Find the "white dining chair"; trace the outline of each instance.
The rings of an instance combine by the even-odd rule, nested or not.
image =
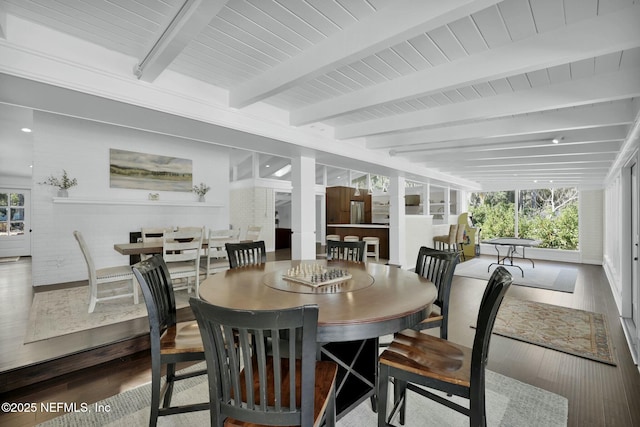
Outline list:
[[[192,277],[195,284],[195,292],[197,297],[199,291],[200,275],[200,258],[201,254],[204,230],[203,228],[188,230],[178,230],[164,233],[163,238],[163,258],[169,271],[172,281],[178,279],[186,279],[184,285],[174,283],[174,290],[187,289],[189,293],[193,290],[191,282]]]
[[[257,241],[259,240],[262,227],[260,226],[248,226],[247,231],[245,236],[244,241]]]
[[[74,231],[73,234],[79,245],[86,262],[88,270],[89,292],[89,305],[88,312],[92,313],[96,306],[97,302],[121,298],[133,297],[135,305],[139,303],[138,288],[130,265],[125,265],[96,269],[94,262],[87,245],[82,235],[79,231]],[[119,287],[110,287],[108,292],[102,292],[98,289],[100,285],[118,282],[123,282],[123,285]],[[126,287],[127,292],[121,293]]]
[[[162,243],[164,232],[172,231],[176,228],[171,226],[172,227],[143,227],[141,230],[141,234],[142,242],[147,243],[153,242],[158,243]],[[151,257],[147,254],[141,254],[141,260],[145,260]]]
[[[227,229],[225,230],[210,230],[208,238],[207,247],[204,258],[205,264],[201,269],[207,277],[218,272],[226,270],[229,268],[229,263],[225,246],[226,243],[238,243],[240,230],[238,229]]]

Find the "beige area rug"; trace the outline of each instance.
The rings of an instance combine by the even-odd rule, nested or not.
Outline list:
[[[98,302],[93,313],[88,313],[89,290],[88,286],[34,293],[27,330],[24,341],[25,344],[54,337],[91,329],[147,316],[147,311],[143,298],[141,294],[139,304],[133,304],[133,298],[124,298],[106,301]],[[188,306],[189,295],[185,290],[175,292],[177,308]]]
[[[493,333],[514,339],[615,366],[616,361],[610,337],[606,316],[602,314],[509,297],[505,297],[498,313]]]

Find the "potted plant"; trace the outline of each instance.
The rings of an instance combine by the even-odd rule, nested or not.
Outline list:
[[[66,170],[63,170],[63,173],[61,177],[59,177],[52,175],[47,178],[39,184],[51,185],[52,186],[58,187],[58,197],[68,197],[68,189],[73,187],[77,185],[77,181],[76,178],[69,178]]]
[[[198,195],[199,196],[199,200],[200,202],[204,202],[205,200],[205,196],[210,189],[210,187],[203,183],[198,184],[200,185],[194,186],[192,191]]]

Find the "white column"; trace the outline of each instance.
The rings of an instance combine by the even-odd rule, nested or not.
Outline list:
[[[315,214],[316,214],[315,189],[315,159],[308,157],[297,157],[292,160],[292,213],[291,217],[292,221],[292,250],[291,254],[293,260],[316,259]]]
[[[316,199],[316,212],[317,216],[316,221],[316,243],[324,244],[326,237],[326,193],[323,194],[318,195]]]
[[[259,153],[253,152],[252,155],[252,178],[255,179],[259,179],[260,177]]]
[[[405,181],[404,177],[396,176],[391,176],[389,185],[390,203],[389,247],[389,264],[393,265],[402,266],[406,263],[406,256],[405,239],[406,229],[405,206]]]

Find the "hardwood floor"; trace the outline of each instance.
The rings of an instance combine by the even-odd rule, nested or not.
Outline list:
[[[618,364],[614,367],[495,335],[492,339],[488,367],[492,370],[519,380],[567,397],[569,401],[569,427],[597,426],[628,427],[640,425],[640,374],[630,355],[618,317],[614,301],[602,268],[590,265],[580,265],[575,292],[571,294],[512,285],[509,292],[511,296],[575,308],[606,313]],[[94,402],[150,381],[150,359],[146,350],[135,354],[5,393],[0,396],[1,402]],[[9,366],[23,360],[33,363],[35,359],[57,358],[67,345],[75,349],[102,341],[95,332],[79,333],[60,342],[55,339],[44,341],[35,348],[26,349],[22,342],[32,294],[30,286],[30,263],[28,259],[14,263],[0,264],[0,292],[4,306],[0,314],[0,366]],[[455,276],[451,296],[450,340],[470,346],[475,331],[469,326],[474,323],[485,281]],[[60,414],[36,412],[32,413],[0,413],[0,426],[31,426]],[[289,256],[287,251],[269,254],[269,259],[283,259]],[[120,326],[125,331],[130,327]]]

